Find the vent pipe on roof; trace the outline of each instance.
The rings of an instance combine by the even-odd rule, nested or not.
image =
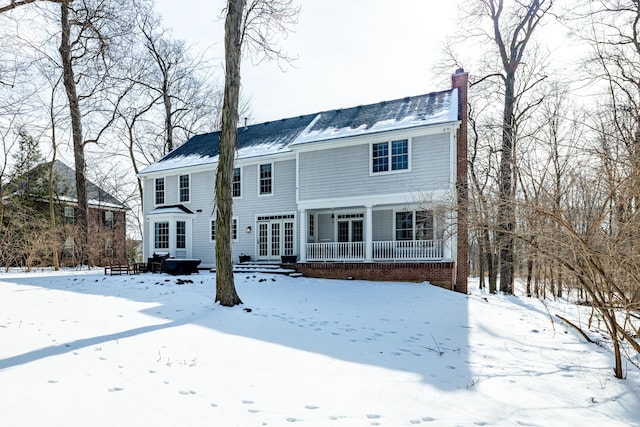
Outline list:
[[[244,119],[244,129],[245,131],[248,127],[247,122],[248,122],[248,118],[246,116]]]

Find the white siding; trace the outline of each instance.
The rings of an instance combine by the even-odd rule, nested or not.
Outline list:
[[[411,138],[411,172],[370,175],[370,147],[369,143],[317,151],[300,153],[299,177],[300,181],[299,196],[301,201],[339,197],[360,196],[364,194],[379,195],[406,191],[425,192],[450,187],[450,133],[435,134]],[[385,141],[384,137],[371,142]]]
[[[295,159],[273,162],[273,196],[258,196],[258,163],[241,166],[242,193],[240,198],[234,198],[233,217],[237,219],[237,240],[233,242],[233,259],[236,263],[240,254],[249,255],[256,260],[256,238],[257,234],[256,215],[296,214],[295,244],[295,254],[300,253],[297,247],[299,230],[297,219],[295,165]],[[191,239],[193,252],[191,256],[202,260],[201,267],[215,267],[215,243],[210,240],[210,220],[215,217],[214,206],[215,171],[210,171],[191,173],[190,178],[191,198],[189,203],[181,203],[195,214],[192,225],[192,233],[186,238]],[[179,204],[179,173],[165,177],[165,206]],[[158,207],[154,205],[155,193],[154,179],[145,179],[145,214]],[[153,239],[153,230],[148,222],[145,226],[147,233],[147,242]],[[251,234],[245,231],[249,225],[252,229]]]

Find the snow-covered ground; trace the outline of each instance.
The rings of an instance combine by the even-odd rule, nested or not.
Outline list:
[[[214,304],[214,275],[207,273],[181,277],[153,274],[109,277],[98,270],[87,272],[0,273],[0,425],[5,426],[300,426],[469,426],[486,425],[509,426],[619,426],[640,425],[640,373],[629,363],[626,381],[613,378],[611,351],[586,342],[578,333],[550,315],[558,313],[584,326],[586,319],[575,306],[547,302],[548,310],[539,300],[504,296],[461,295],[425,284],[322,280],[267,274],[237,274],[236,285],[245,305],[228,309]],[[178,285],[179,278],[193,282]]]

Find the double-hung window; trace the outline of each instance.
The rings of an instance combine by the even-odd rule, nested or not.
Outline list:
[[[238,235],[237,218],[233,218],[232,223],[231,238],[234,242],[238,240]],[[216,225],[216,220],[212,219],[210,223],[210,232],[211,230],[210,237],[211,241],[215,241],[216,239],[217,228]]]
[[[64,223],[67,224],[71,225],[76,223],[76,212],[74,207],[70,206],[65,206],[64,209]]]
[[[190,201],[190,179],[189,175],[179,175],[179,199],[181,203]]]
[[[272,176],[272,164],[263,164],[259,165],[259,195],[268,195],[272,194],[273,189]]]
[[[177,221],[176,224],[176,248],[179,249],[185,249],[186,247],[186,222],[184,221]]]
[[[396,240],[413,240],[413,212],[397,212],[395,220]]]
[[[165,179],[163,178],[156,178],[155,181],[155,203],[156,205],[160,205],[165,203]]]
[[[395,226],[396,240],[433,240],[435,235],[434,230],[434,217],[432,211],[426,210],[427,211],[403,212],[396,212],[395,219]]]
[[[115,227],[115,223],[114,212],[112,211],[104,211],[102,212],[103,220],[103,226],[106,228],[113,228]]]
[[[409,142],[406,138],[402,140],[390,141],[371,144],[371,173],[380,173],[400,171],[405,171],[409,170]]]
[[[242,194],[241,189],[241,168],[234,168],[232,178],[232,196],[236,198],[240,198]]]
[[[154,249],[169,249],[169,222],[156,222],[154,228],[155,228],[154,237],[155,235],[155,240]]]

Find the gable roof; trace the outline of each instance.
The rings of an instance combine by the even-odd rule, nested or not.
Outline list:
[[[296,146],[354,136],[458,121],[458,90],[454,89],[343,109],[339,109],[242,127],[238,128],[238,135],[236,159],[240,159],[289,152]],[[184,167],[216,163],[218,159],[220,140],[220,131],[194,136],[182,145],[140,172],[141,176],[148,173],[170,170]]]
[[[60,199],[73,202],[77,202],[77,193],[75,175],[75,170],[68,166],[60,160],[54,160],[53,165],[55,177],[54,183],[56,196]],[[87,180],[86,184],[88,204],[93,206],[110,207],[120,209],[128,209],[124,204],[109,193],[89,180]],[[48,175],[48,170],[52,162],[47,162],[39,165],[25,173],[27,180],[39,180]]]

